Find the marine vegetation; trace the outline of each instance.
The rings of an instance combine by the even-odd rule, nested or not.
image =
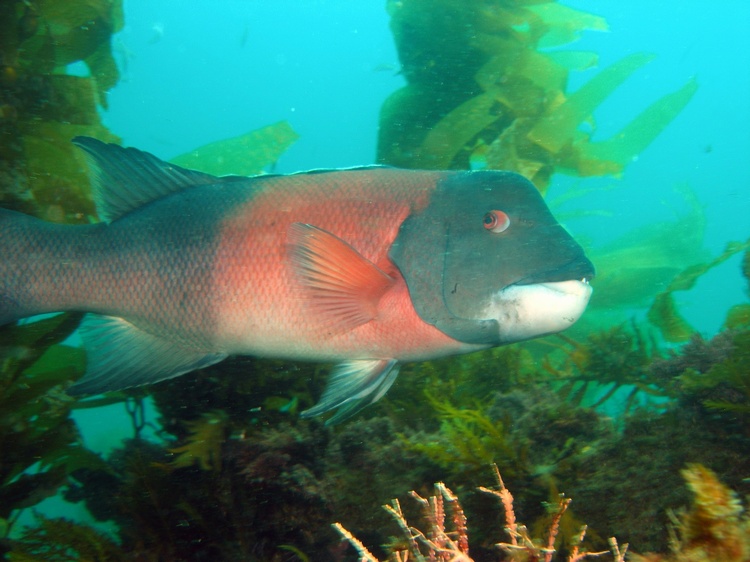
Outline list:
[[[85,223],[95,214],[83,156],[68,142],[76,135],[89,135],[113,142],[118,139],[101,124],[97,106],[107,107],[106,93],[118,80],[119,74],[111,53],[110,37],[124,25],[121,0],[98,0],[63,2],[52,0],[12,0],[0,3],[0,148],[0,206],[32,214],[54,222]],[[66,67],[77,63],[85,65],[88,76],[70,75]]]
[[[690,465],[680,472],[694,496],[692,508],[673,515],[673,520],[669,554],[650,554],[632,557],[633,562],[745,562],[750,556],[750,516],[735,492],[723,484],[712,471],[699,464]]]
[[[89,526],[63,518],[48,518],[37,514],[37,526],[27,528],[21,533],[19,541],[14,542],[14,547],[8,558],[12,562],[68,562],[72,560],[91,562],[123,562],[131,560],[115,541]]]
[[[641,323],[605,323],[565,337],[405,367],[391,395],[340,427],[298,418],[322,393],[329,366],[237,357],[131,395],[117,394],[92,401],[74,401],[62,391],[83,374],[82,351],[62,343],[80,318],[63,316],[3,329],[0,381],[0,549],[9,560],[347,560],[381,559],[530,560],[622,559],[625,547],[609,547],[604,537],[616,536],[649,561],[747,559],[747,515],[730,488],[746,493],[750,462],[750,304],[733,306],[720,333],[706,340],[681,318],[672,294],[692,287],[699,274],[744,250],[743,273],[750,280],[750,253],[739,243],[717,258],[692,259],[702,240],[704,218],[691,200],[678,260],[664,241],[675,232],[672,223],[649,229],[631,246],[607,248],[610,263],[630,265],[630,272],[599,292],[603,308],[616,303],[615,292],[632,287],[619,303],[648,307],[654,296],[631,282],[646,275],[668,286],[651,309],[658,335]],[[652,58],[638,52],[604,69],[577,92],[567,91],[568,73],[594,67],[596,54],[546,49],[566,45],[585,29],[606,29],[604,19],[550,2],[493,3],[408,0],[388,3],[407,86],[385,102],[381,118],[379,161],[406,167],[515,169],[544,191],[553,173],[617,174],[679,113],[697,88],[694,81],[659,99],[612,139],[594,143],[593,114],[600,102]],[[118,3],[32,1],[3,3],[0,9],[1,82],[0,205],[59,222],[93,222],[94,210],[83,168],[67,141],[78,133],[116,141],[99,123],[96,111],[112,81],[108,36],[121,25]],[[217,141],[175,159],[178,163],[219,175],[256,173],[269,167],[297,135],[283,122],[225,141]],[[117,400],[132,408],[134,436],[102,459],[83,447],[71,411]],[[70,520],[39,516],[34,525],[22,530],[18,514],[54,493],[86,506],[94,520],[111,523],[111,535]],[[478,490],[489,463],[496,463],[516,498],[499,478],[495,488]],[[77,61],[88,65],[90,77],[66,76],[64,66]],[[142,401],[153,401],[158,419],[138,419]],[[414,490],[413,501],[389,504],[391,512],[372,508]],[[676,512],[691,500],[679,476],[682,469],[696,500],[690,511]],[[148,423],[159,427],[158,439],[144,440],[139,429]],[[409,524],[428,513],[420,532]],[[626,413],[615,422],[608,414],[616,408]],[[450,481],[456,492],[429,483]],[[576,502],[561,498],[559,490],[569,491]],[[329,527],[340,520],[350,532]],[[353,551],[338,533],[359,546]]]
[[[217,141],[198,148],[190,152],[171,159],[172,163],[189,169],[193,169],[217,176],[231,175],[248,176],[261,174],[267,166],[276,162],[289,146],[299,138],[288,122],[281,121],[233,138]]]
[[[740,252],[744,252],[743,273],[746,279],[750,279],[750,274],[748,270],[748,249],[750,249],[750,240],[743,243],[735,242],[728,244],[724,252],[709,262],[705,263],[694,264],[680,272],[674,277],[665,290],[657,295],[648,312],[648,318],[654,325],[658,327],[664,340],[670,342],[680,342],[688,340],[696,331],[679,313],[674,303],[672,293],[676,291],[687,291],[694,287],[697,280],[708,271]],[[734,306],[727,315],[726,326],[731,328],[743,324],[748,324],[750,304]]]
[[[391,504],[382,506],[395,520],[402,535],[402,541],[391,545],[388,561],[399,562],[429,560],[441,561],[472,562],[477,559],[470,557],[469,532],[467,519],[458,497],[442,481],[434,485],[434,495],[424,498],[414,491],[409,494],[420,504],[427,531],[422,531],[408,523],[398,499],[392,499]],[[502,560],[521,562],[550,562],[554,558],[561,520],[572,500],[562,495],[551,509],[544,538],[531,538],[529,529],[516,519],[513,496],[505,485],[498,469],[494,466],[498,489],[479,487],[480,491],[496,498],[503,507],[505,518],[504,532],[509,536],[508,542],[499,542],[495,546],[504,553]],[[588,557],[599,557],[610,552],[615,562],[624,562],[628,544],[620,548],[615,538],[610,539],[610,551],[590,552],[581,547],[586,531],[585,524],[579,531],[574,544],[570,546],[567,562],[577,562]],[[378,562],[377,558],[351,533],[341,523],[334,523],[334,528],[356,550],[360,560],[367,562]],[[446,518],[450,518],[450,523],[446,524]]]
[[[608,25],[603,18],[550,1],[497,2],[445,0],[438,2],[423,0],[392,0],[387,3],[406,86],[391,95],[381,109],[378,161],[402,167],[437,169],[491,168],[517,171],[531,180],[544,193],[554,172],[567,172],[583,176],[618,174],[679,114],[698,88],[692,79],[675,92],[662,96],[610,139],[593,142],[595,127],[592,116],[597,107],[628,78],[654,58],[648,53],[632,53],[602,70],[574,93],[567,90],[568,73],[585,70],[597,65],[596,53],[558,49],[574,41],[585,30],[606,31]]]
[[[744,562],[750,554],[750,518],[735,492],[723,484],[712,471],[699,464],[692,464],[680,472],[694,496],[691,508],[674,515],[670,537],[670,554],[629,554],[627,559],[636,562]],[[426,499],[413,491],[409,494],[421,505],[426,531],[409,524],[397,498],[382,507],[393,517],[402,536],[390,545],[389,561],[402,562],[409,560],[463,561],[468,562],[478,560],[470,556],[469,523],[458,498],[443,482],[435,483],[435,494]],[[505,485],[498,470],[494,467],[497,484],[495,488],[478,487],[481,492],[494,496],[502,505],[505,521],[503,528],[509,539],[494,546],[505,554],[502,558],[491,558],[520,562],[548,562],[559,559],[573,562],[610,555],[615,562],[624,562],[629,544],[619,545],[614,537],[609,540],[609,549],[593,552],[582,546],[588,527],[583,524],[574,538],[568,545],[560,545],[559,534],[561,523],[572,500],[562,495],[550,511],[543,538],[532,538],[529,529],[516,519],[514,497]],[[356,551],[360,561],[379,562],[366,546],[340,523],[334,523],[333,527]]]
[[[21,510],[31,507],[57,492],[64,485],[72,472],[84,466],[103,468],[103,464],[98,457],[83,446],[76,426],[70,415],[76,402],[63,392],[70,380],[82,375],[84,367],[83,350],[60,343],[77,328],[80,315],[60,315],[55,317],[28,324],[5,327],[0,332],[2,344],[2,362],[0,366],[0,553],[7,549],[5,542]]]
[[[517,491],[514,510],[529,524],[527,537],[546,537],[529,543],[519,529],[516,546],[545,548],[550,515],[545,504],[559,510],[559,490],[567,490],[575,500],[560,520],[557,548],[562,556],[572,556],[582,521],[588,522],[588,551],[606,551],[606,536],[615,535],[639,552],[667,553],[669,546],[670,511],[689,501],[678,472],[689,462],[710,466],[728,485],[740,489],[749,470],[750,446],[746,417],[735,409],[715,408],[717,402],[741,403],[743,378],[730,375],[747,369],[746,328],[734,328],[706,341],[695,336],[683,348],[657,354],[639,351],[640,328],[622,326],[579,342],[572,349],[583,358],[578,372],[586,379],[588,371],[624,373],[628,361],[637,362],[642,383],[664,390],[667,402],[658,409],[633,406],[618,428],[604,414],[552,390],[560,384],[534,356],[541,350],[517,346],[490,351],[493,361],[471,355],[410,367],[410,380],[382,406],[340,427],[327,427],[314,420],[299,420],[295,413],[311,404],[323,385],[326,367],[240,357],[152,388],[164,441],[129,440],[105,459],[106,464],[86,463],[70,473],[64,494],[69,501],[83,502],[98,520],[116,522],[117,540],[125,557],[153,560],[205,555],[217,560],[354,559],[340,549],[330,522],[340,520],[376,558],[384,560],[391,526],[389,513],[365,509],[414,490],[424,499],[430,495],[425,482],[455,481],[472,538],[471,556],[477,560],[496,560],[511,555],[492,545],[514,541],[498,535],[496,498],[476,490],[485,461],[508,467],[508,484]],[[40,546],[39,537],[46,537],[48,551],[53,553],[53,532],[31,529],[7,543],[20,553]],[[402,507],[405,518],[413,519],[409,502]],[[65,535],[90,537],[89,530]],[[71,547],[60,537],[59,549]],[[642,513],[653,513],[646,525]]]
[[[577,406],[586,398],[591,407],[595,408],[603,404],[619,391],[626,390],[624,409],[627,414],[641,392],[659,398],[669,398],[669,389],[657,387],[647,368],[658,355],[658,344],[653,338],[649,342],[640,327],[634,324],[629,327],[625,325],[618,325],[588,334],[584,343],[565,336],[559,338],[564,342],[560,347],[563,353],[563,359],[558,361],[554,354],[549,354],[542,359],[544,367],[559,383],[557,390],[565,400]]]

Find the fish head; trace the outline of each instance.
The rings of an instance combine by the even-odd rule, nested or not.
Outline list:
[[[497,171],[449,172],[441,177],[427,205],[416,211],[404,220],[388,254],[405,279],[415,309],[423,321],[433,325],[452,338],[465,343],[491,346],[520,341],[563,330],[577,321],[585,309],[591,294],[590,280],[594,274],[594,268],[581,247],[556,220],[533,184],[517,173]]]

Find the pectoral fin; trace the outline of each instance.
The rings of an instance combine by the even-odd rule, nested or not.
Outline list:
[[[383,359],[379,360],[355,360],[338,365],[331,375],[327,386],[318,404],[302,413],[301,417],[312,417],[339,408],[335,415],[327,420],[326,424],[334,424],[342,421],[352,416],[364,408],[380,399],[389,389],[397,377],[399,368],[396,360]]]
[[[95,394],[153,383],[179,376],[193,370],[206,367],[225,359],[227,354],[215,353],[206,353],[186,348],[168,340],[153,335],[120,318],[89,314],[84,319],[80,327],[81,334],[87,353],[87,372],[81,380],[66,391],[72,395]]]
[[[341,331],[348,331],[375,318],[379,300],[395,281],[347,243],[329,232],[309,224],[293,223],[288,233],[290,256],[294,269],[305,289],[308,307],[330,326]]]

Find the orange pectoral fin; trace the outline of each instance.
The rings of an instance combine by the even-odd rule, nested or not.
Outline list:
[[[319,314],[325,322],[338,330],[347,331],[368,322],[376,317],[379,300],[395,281],[348,244],[333,234],[309,224],[295,223],[290,226],[288,237],[290,258],[294,269],[305,289],[307,299],[314,313]]]

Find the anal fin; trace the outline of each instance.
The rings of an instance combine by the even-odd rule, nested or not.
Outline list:
[[[93,314],[87,314],[80,326],[81,334],[87,354],[87,370],[85,376],[78,382],[67,390],[70,395],[95,394],[148,384],[176,377],[191,371],[209,366],[226,358],[227,354],[196,351],[144,331],[124,319]]]
[[[337,413],[327,420],[325,424],[334,424],[342,421],[352,416],[364,408],[380,399],[388,390],[396,379],[399,369],[397,361],[392,359],[354,360],[339,364],[331,374],[328,384],[320,400],[316,405],[301,413],[302,417],[313,417],[338,408]]]

